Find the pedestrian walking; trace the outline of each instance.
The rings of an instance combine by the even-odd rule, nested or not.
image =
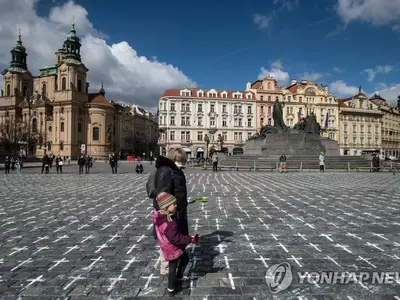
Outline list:
[[[62,174],[63,172],[63,168],[62,170],[63,164],[63,160],[59,154],[56,159],[56,166],[57,174],[61,173]]]
[[[180,232],[175,215],[177,208],[177,199],[172,195],[168,193],[162,192],[156,198],[159,210],[154,209],[153,216],[153,223],[161,251],[165,259],[168,263],[168,285],[167,290],[168,296],[173,296],[183,288],[183,277],[185,269],[189,261],[189,257],[185,249],[190,243],[197,244],[199,237],[197,233],[193,238],[187,234]]]
[[[118,159],[116,155],[114,154],[116,153],[112,153],[110,156],[109,161],[112,171],[113,174],[117,174],[118,172]]]
[[[287,158],[285,153],[282,153],[282,154],[279,159],[280,165],[280,173],[284,172],[285,174],[287,171]]]
[[[5,170],[5,174],[9,174],[10,173],[11,161],[9,157],[7,156],[5,159],[5,164],[4,162]]]
[[[85,163],[85,159],[83,155],[79,155],[81,156],[78,158],[79,174],[83,174],[84,167]]]
[[[324,172],[325,168],[325,157],[324,152],[321,152],[319,156],[319,168],[320,172]]]
[[[212,156],[213,172],[217,172],[218,170],[218,156],[217,152],[214,152]]]

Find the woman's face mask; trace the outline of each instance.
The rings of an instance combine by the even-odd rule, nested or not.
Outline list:
[[[185,165],[179,162],[175,162],[176,166],[181,169],[181,168]]]

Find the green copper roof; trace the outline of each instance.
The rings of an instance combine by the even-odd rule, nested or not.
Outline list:
[[[29,72],[27,70],[20,67],[12,66],[10,67],[9,67],[4,70],[3,70],[1,74],[3,75],[8,72],[17,73],[25,73]]]
[[[47,75],[56,75],[57,73],[57,67],[55,66],[45,66],[45,67],[40,69],[40,74]]]

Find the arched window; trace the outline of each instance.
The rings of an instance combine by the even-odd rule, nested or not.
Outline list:
[[[64,132],[64,122],[61,122],[60,127],[60,132]]]
[[[47,91],[47,88],[46,83],[43,83],[42,88],[42,95],[46,95]]]
[[[64,149],[64,142],[62,141],[60,141],[60,151],[63,151]]]
[[[62,79],[62,90],[66,90],[66,79],[64,76]]]
[[[27,86],[24,86],[23,91],[23,97],[26,97],[27,95]]]
[[[35,133],[37,132],[37,128],[38,124],[37,125],[37,120],[35,117],[32,121],[32,132],[36,132]]]
[[[94,127],[92,131],[92,139],[93,141],[97,141],[99,140],[99,136],[100,134],[99,129],[98,127]]]
[[[11,85],[9,84],[7,84],[6,89],[6,96],[11,96]]]
[[[78,92],[82,92],[82,80],[80,79],[78,79],[78,88],[77,86]]]

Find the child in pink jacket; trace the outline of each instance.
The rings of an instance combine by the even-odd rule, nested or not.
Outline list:
[[[197,244],[199,236],[196,234],[193,238],[188,235],[184,235],[179,232],[175,219],[174,214],[176,210],[176,199],[173,195],[163,192],[157,196],[156,200],[159,206],[160,210],[154,210],[153,217],[153,222],[162,253],[167,261],[169,261],[168,288],[167,287],[168,296],[173,296],[182,289],[182,281],[185,268],[189,261],[189,257],[185,250],[186,246],[191,243]]]

